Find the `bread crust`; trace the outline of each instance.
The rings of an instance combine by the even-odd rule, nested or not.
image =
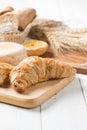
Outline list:
[[[73,75],[75,75],[76,71],[75,69],[68,65],[63,63],[61,63],[56,60],[49,58],[43,58],[36,56],[33,56],[29,57],[25,59],[21,62],[20,63],[20,64],[13,68],[10,74],[10,81],[12,86],[17,92],[21,92],[22,93],[27,91],[28,89],[28,88],[37,83],[45,81],[52,79],[57,79],[69,77]]]
[[[5,63],[0,63],[0,86],[4,85],[5,84],[9,83],[9,76],[10,72],[13,67],[12,65]]]
[[[27,52],[27,55],[30,56],[40,56],[44,54],[47,50],[48,48],[48,44],[46,42],[38,40],[31,40],[29,41],[24,43],[23,45],[25,48]]]
[[[7,6],[3,8],[0,10],[0,15],[2,15],[8,12],[12,12],[14,9],[14,8],[10,6]]]
[[[26,51],[22,45],[16,43],[8,42],[1,42],[0,45],[0,62],[4,62],[14,65],[16,65],[23,60],[23,59],[27,57],[27,55]]]

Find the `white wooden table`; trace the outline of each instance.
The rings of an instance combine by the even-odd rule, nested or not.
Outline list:
[[[2,103],[0,103],[0,130],[87,130],[87,76],[85,75],[77,74],[75,80],[71,83],[65,88],[52,98],[51,99],[40,106],[34,109],[26,109],[17,107]],[[60,20],[77,19],[82,19],[86,24],[87,18],[87,4],[86,0],[18,0],[0,0],[0,8],[3,8],[4,6],[11,5],[16,9],[26,7],[34,7],[37,11],[38,16],[48,18]]]

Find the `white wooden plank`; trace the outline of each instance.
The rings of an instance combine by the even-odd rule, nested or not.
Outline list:
[[[28,109],[20,108],[13,106],[8,105],[6,104],[0,103],[0,130],[41,130],[40,119],[40,109],[39,107],[35,109]]]
[[[49,103],[46,103],[42,105],[41,113],[42,117],[41,115],[42,121],[42,126],[43,130],[54,130],[52,129],[59,130],[78,130],[76,129],[81,130],[87,130],[87,110],[84,100],[81,90],[81,87],[77,76],[76,79],[60,92],[57,94],[56,98],[53,98],[56,100],[52,100],[53,103],[49,106]],[[51,102],[51,100],[49,101]]]
[[[87,106],[87,75],[85,75],[79,74],[79,78],[82,90],[83,94],[84,100]]]

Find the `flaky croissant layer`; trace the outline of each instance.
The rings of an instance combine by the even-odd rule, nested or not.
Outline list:
[[[14,87],[16,91],[21,92],[21,93],[26,91],[30,86],[40,82],[45,81],[51,79],[56,79],[69,77],[75,74],[76,72],[76,70],[70,66],[66,64],[58,62],[57,60],[49,58],[43,58],[36,56],[33,56],[29,57],[25,59],[21,62],[17,66],[13,68],[10,74],[10,80],[12,87]]]
[[[13,67],[13,66],[7,63],[2,62],[4,63],[0,62],[0,86],[4,86],[2,85],[9,83],[9,76],[10,72]]]

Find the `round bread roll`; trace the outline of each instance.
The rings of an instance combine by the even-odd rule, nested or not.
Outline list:
[[[1,9],[0,10],[0,15],[2,15],[8,12],[10,12],[14,10],[15,9],[11,6],[7,6]]]
[[[23,45],[25,48],[27,52],[27,55],[30,56],[40,56],[44,54],[47,50],[48,48],[48,44],[46,42],[38,40],[32,40],[28,41],[24,43],[23,44]]]
[[[17,43],[9,42],[1,42],[0,45],[0,62],[4,62],[9,63],[13,65],[16,65],[25,58],[27,57],[27,54],[25,48],[21,45]]]

